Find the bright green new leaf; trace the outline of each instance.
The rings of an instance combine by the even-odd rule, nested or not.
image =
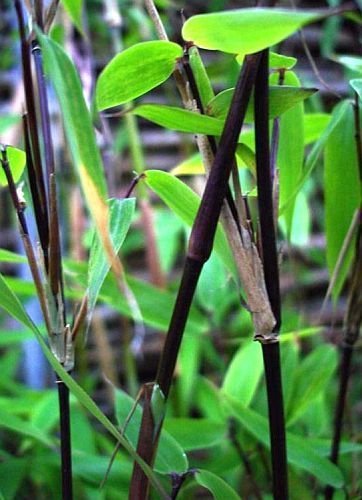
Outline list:
[[[203,107],[205,108],[207,104],[214,96],[214,92],[208,75],[198,50],[195,46],[191,46],[189,50],[189,59],[191,68],[194,75],[195,81],[200,94],[200,99]]]
[[[0,251],[0,262],[22,263],[26,263],[27,261],[26,257],[10,251],[6,249],[1,248]]]
[[[279,205],[283,206],[295,190],[302,173],[304,156],[304,123],[303,119],[304,111],[304,104],[301,100],[293,106],[281,116],[279,128],[279,141],[277,159],[277,165],[279,168]],[[293,220],[294,204],[292,201],[287,207],[283,215],[285,220],[288,238],[290,239]],[[285,75],[284,83],[291,86],[296,90],[300,90],[300,81],[294,72],[288,71]],[[278,75],[272,75],[272,80],[277,81]]]
[[[145,182],[169,207],[173,212],[189,226],[191,227],[195,218],[200,204],[200,197],[184,183],[173,176],[165,172],[157,170],[147,170],[145,173]],[[230,272],[236,277],[236,273],[234,261],[228,245],[226,237],[222,228],[219,224],[216,231],[214,243],[214,247],[217,252]]]
[[[241,500],[238,494],[222,479],[210,471],[206,470],[199,469],[195,474],[195,478],[196,482],[211,492],[215,500]]]
[[[223,442],[227,433],[226,423],[204,418],[199,419],[187,418],[167,418],[164,423],[164,428],[172,435],[185,451],[204,449],[212,447]]]
[[[280,86],[269,86],[269,115],[270,119],[276,118],[295,106],[302,101],[314,94],[318,90],[314,89],[303,88],[293,85],[294,79],[288,76],[291,72],[287,72],[285,81],[286,85]],[[208,104],[207,113],[220,120],[224,120],[228,112],[234,91],[234,87],[221,92]],[[252,123],[254,120],[254,108],[253,99],[251,99],[248,106],[245,119],[245,123]]]
[[[308,407],[326,388],[337,366],[337,356],[336,349],[330,345],[321,345],[312,351],[302,362],[298,368],[295,377],[295,383],[292,397],[290,399],[290,404],[286,411],[288,425],[290,425],[298,419]]]
[[[173,472],[182,473],[188,469],[188,463],[186,455],[180,445],[168,432],[162,429],[155,464],[155,471],[165,474]],[[132,410],[133,414],[129,420],[124,433],[125,436],[135,450],[137,445],[138,436],[142,418],[142,407],[138,404],[135,406],[135,400],[130,396],[120,389],[115,389],[115,410],[116,418],[119,426],[122,430]]]
[[[340,488],[344,483],[343,477],[338,467],[331,463],[328,459],[321,456],[308,444],[308,439],[288,432],[287,437],[288,462],[297,467],[306,471],[315,477],[324,484],[329,484],[336,488]],[[240,422],[245,429],[267,448],[270,449],[269,430],[268,419],[251,409],[245,407],[234,399],[228,398],[225,402],[235,418]]]
[[[304,113],[303,120],[304,118],[304,144],[305,146],[317,141],[325,129],[328,125],[331,119],[331,115],[327,113]]]
[[[250,54],[264,49],[278,43],[292,34],[303,26],[322,18],[321,14],[298,10],[294,10],[251,8],[247,8],[216,13],[197,15],[189,18],[183,26],[182,33],[184,40],[189,41],[202,48],[221,51],[236,54]]]
[[[202,361],[202,345],[203,347],[204,336],[195,331],[196,334],[190,335],[184,335],[182,341],[180,350],[178,356],[178,376],[176,380],[176,388],[178,396],[178,408],[180,416],[188,415],[191,407],[194,401],[194,392],[197,374],[199,373],[201,361]]]
[[[362,100],[362,79],[353,79],[349,82],[351,86],[358,95],[360,100]]]
[[[149,41],[136,44],[117,55],[110,62],[103,70],[98,79],[96,89],[96,97],[97,107],[99,111],[128,102],[146,93],[167,80],[174,70],[178,58],[182,56],[182,47],[175,43],[167,41]]]
[[[293,57],[284,55],[269,51],[269,69],[291,69],[297,64],[297,59]],[[237,62],[241,65],[243,63],[245,56],[244,54],[241,54],[236,57]]]
[[[102,242],[96,232],[94,238],[90,252],[88,271],[88,320],[90,321],[92,312],[97,300],[101,288],[110,268],[110,264],[103,250]],[[118,253],[123,242],[126,236],[130,226],[135,207],[135,198],[129,198],[124,200],[114,199],[109,200],[110,226],[110,234],[115,252]]]
[[[25,152],[21,150],[11,146],[7,146],[6,149],[8,159],[11,172],[15,183],[18,182],[22,174],[26,164],[26,156]],[[4,170],[0,164],[0,186],[7,186],[7,181]]]
[[[222,389],[224,393],[230,397],[234,398],[245,406],[248,406],[251,402],[258,386],[263,370],[263,360],[260,346],[258,342],[249,341],[243,345],[234,356],[229,365],[223,382]]]
[[[355,138],[354,115],[352,105],[348,104],[343,115],[329,136],[326,144],[324,158],[325,169],[324,173],[325,185],[325,214],[327,249],[327,264],[330,275],[332,275],[345,238],[349,228],[355,211],[361,202],[361,194]],[[349,265],[353,254],[353,245],[351,245],[333,292],[333,299],[337,298],[347,274]],[[342,105],[334,109],[333,115],[338,113]]]
[[[50,447],[54,445],[53,440],[44,432],[33,426],[32,423],[25,420],[7,411],[3,408],[0,408],[0,428],[6,429],[7,432],[12,432],[26,436],[36,440],[46,446]]]
[[[81,33],[82,31],[82,12],[83,0],[62,0],[62,2],[66,11],[70,17],[73,23]]]
[[[159,125],[159,126],[178,131],[188,133],[197,133],[205,135],[214,135],[219,136],[222,132],[224,124],[222,120],[180,108],[163,105],[151,104],[146,104],[135,107],[132,111],[135,115],[142,117]]]

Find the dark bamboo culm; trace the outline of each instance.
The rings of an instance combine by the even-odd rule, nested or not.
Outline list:
[[[17,14],[21,47],[21,53],[26,111],[23,122],[24,126],[24,142],[27,159],[27,171],[34,210],[35,218],[44,264],[44,268],[50,287],[50,301],[55,307],[58,314],[62,316],[62,323],[67,325],[63,286],[58,214],[57,209],[55,178],[55,166],[47,94],[41,50],[36,40],[26,36],[22,5],[20,0],[14,0],[15,9]],[[73,496],[72,487],[72,472],[70,434],[70,420],[69,391],[66,385],[57,377],[56,381],[58,389],[60,414],[61,471],[62,477],[62,500],[72,500]],[[41,280],[41,271],[35,259],[28,259],[37,289],[49,335],[53,334],[44,303],[47,299]],[[37,25],[42,29],[44,16],[43,1],[36,0],[34,4],[34,11]],[[31,51],[32,52],[37,83],[37,97],[35,93],[32,74]],[[42,142],[44,153],[44,162],[41,153],[40,141]],[[40,121],[37,116],[36,108],[39,108]],[[18,201],[13,198],[15,208]],[[20,215],[25,222],[24,213]],[[23,228],[20,220],[20,228]]]
[[[345,407],[352,362],[354,347],[358,339],[362,321],[362,289],[361,285],[362,281],[362,200],[361,200],[357,230],[357,234],[354,261],[352,271],[352,275],[346,312],[344,320],[344,337],[341,351],[341,355],[339,371],[339,390],[335,407],[334,424],[334,431],[331,450],[330,459],[334,464],[338,463],[340,445]],[[358,165],[361,189],[362,194],[362,140],[360,124],[359,103],[359,96],[355,94],[354,112],[355,120],[355,133]],[[328,485],[325,490],[325,499],[330,500],[333,498],[334,488]]]
[[[156,382],[167,399],[178,351],[192,298],[202,267],[210,255],[214,233],[222,202],[228,190],[228,180],[235,150],[231,150],[227,138],[233,143],[230,133],[230,120],[235,119],[232,105],[220,143],[191,236],[188,255],[173,315],[160,362]],[[274,484],[273,488],[275,498],[288,498],[287,487],[287,472],[285,439],[279,353],[279,343],[263,345],[263,352],[267,378],[268,396],[269,402],[274,397],[277,405],[270,409],[271,433],[271,442],[273,463]],[[143,439],[149,444],[155,432],[154,423],[150,425],[149,419],[144,418],[141,425],[138,451],[149,464],[153,461],[157,444],[157,436],[153,441],[153,450],[141,444]],[[129,498],[147,498],[148,482],[139,467],[135,465]],[[276,330],[280,325],[280,309],[278,267],[270,275],[268,290],[269,296],[274,305],[274,310],[277,321]],[[244,67],[235,92],[233,103],[238,102],[237,94],[244,86],[240,84],[247,75],[246,67],[257,59],[263,57],[259,54],[248,58]],[[271,254],[274,258],[273,265],[277,264],[274,227],[273,219],[269,228],[272,232],[272,238],[268,234],[265,249],[271,249]],[[271,187],[269,163],[269,152],[262,151],[260,165],[268,165],[269,182]],[[265,130],[262,125],[257,144],[269,144],[264,139]],[[258,101],[256,105],[267,113],[269,109]],[[261,87],[266,86],[262,72],[259,78]],[[268,213],[268,201],[261,208],[264,214]],[[222,174],[216,168],[225,161]],[[260,174],[261,182],[265,184],[266,174]],[[239,121],[236,135],[236,141],[242,124]],[[264,228],[268,225],[268,219],[265,223],[265,216],[262,215]],[[250,95],[245,92],[243,97],[249,99]],[[270,195],[266,195],[271,204],[271,188]],[[263,73],[268,75],[268,65]],[[227,153],[222,149],[227,143]],[[244,117],[238,110],[239,119]],[[255,72],[259,62],[252,68]],[[266,113],[266,124],[269,117]],[[207,207],[206,214],[202,211]],[[265,94],[267,100],[267,87]],[[254,71],[252,78],[256,76]],[[159,428],[155,434],[159,434]]]

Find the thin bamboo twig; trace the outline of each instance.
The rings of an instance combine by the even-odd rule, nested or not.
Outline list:
[[[344,324],[344,336],[340,363],[339,388],[335,410],[334,421],[334,431],[331,449],[330,460],[337,465],[338,462],[340,445],[346,400],[351,371],[352,359],[354,347],[358,339],[362,322],[362,290],[361,286],[362,280],[362,137],[360,123],[359,96],[355,94],[354,112],[355,124],[355,136],[357,160],[361,192],[361,199],[358,214],[358,230],[355,251],[354,263],[352,269],[352,278]],[[325,490],[325,499],[330,500],[333,498],[334,488],[328,484]]]
[[[261,240],[266,288],[276,323],[274,329],[275,333],[279,332],[281,321],[281,307],[278,264],[275,229],[273,213],[273,195],[270,164],[269,135],[269,105],[268,86],[269,70],[268,66],[269,50],[263,50],[255,87],[255,107],[254,111],[258,198]],[[273,493],[275,500],[288,500],[288,478],[285,428],[279,344],[277,335],[271,342],[261,339],[264,363],[268,402],[270,438],[273,476]]]
[[[197,282],[203,266],[211,254],[218,219],[228,186],[228,181],[240,131],[242,126],[259,64],[260,54],[255,54],[246,57],[237,83],[220,142],[191,233],[188,251],[182,278],[171,321],[159,364],[156,383],[166,400],[168,396],[179,348]],[[141,425],[137,450],[141,457],[152,464],[155,454],[159,433],[161,429],[163,417],[155,434],[155,427],[146,416]],[[145,499],[148,494],[148,480],[135,463],[130,490],[130,498]],[[145,441],[151,449],[143,449]]]

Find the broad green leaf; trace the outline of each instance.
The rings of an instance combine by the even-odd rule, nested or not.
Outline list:
[[[91,319],[92,312],[97,300],[101,288],[110,268],[110,264],[103,250],[102,242],[96,232],[94,238],[90,252],[88,271],[88,320]],[[115,252],[118,253],[129,229],[134,211],[135,207],[135,198],[129,198],[124,200],[114,199],[109,200],[110,228],[110,234]]]
[[[345,55],[343,56],[339,56],[335,57],[335,60],[343,65],[349,69],[353,71],[355,71],[362,74],[362,57]]]
[[[301,176],[298,181],[295,191],[291,193],[288,199],[284,204],[280,206],[279,212],[281,216],[287,208],[289,203],[292,203],[307,179],[309,178],[323,150],[330,135],[343,117],[349,105],[349,101],[342,101],[334,110],[330,121],[318,139],[313,146],[306,160]],[[243,139],[245,142],[245,133]]]
[[[325,187],[325,216],[327,247],[327,263],[329,272],[332,276],[340,251],[349,228],[355,211],[361,202],[361,192],[355,141],[354,134],[354,115],[352,105],[348,105],[342,117],[329,136],[325,148],[324,161],[325,169],[324,173]],[[349,265],[353,254],[353,245],[351,245],[332,293],[333,299],[337,298],[347,274]],[[333,113],[338,113],[338,108]]]
[[[47,346],[40,332],[27,314],[20,302],[6,282],[0,273],[0,307],[4,308],[10,315],[32,330],[40,345],[45,356],[55,371],[82,405],[116,438],[129,454],[140,466],[156,489],[163,493],[163,489],[149,466],[141,459],[128,442],[99,408],[93,400],[89,396],[64,369],[51,352]]]
[[[297,64],[297,59],[293,57],[284,55],[269,51],[269,69],[291,69]],[[237,62],[241,65],[243,63],[245,56],[244,54],[241,54],[236,57]]]
[[[280,117],[279,134],[279,141],[277,159],[277,165],[279,168],[279,203],[282,207],[289,198],[290,194],[295,191],[300,177],[302,173],[304,156],[304,123],[303,119],[304,111],[304,105],[301,101],[293,106]],[[285,211],[283,215],[285,220],[288,239],[290,239],[293,221],[294,203],[290,203]],[[293,87],[298,90],[300,86],[300,81],[294,72],[288,71],[285,75],[284,83]],[[278,76],[275,74],[271,78],[277,80]]]
[[[14,125],[15,125],[20,122],[21,118],[20,115],[14,114],[6,114],[0,116],[0,134],[4,132],[9,128]]]
[[[117,55],[110,62],[103,70],[98,79],[96,89],[96,97],[97,107],[99,111],[129,102],[161,84],[168,79],[174,70],[176,65],[177,59],[182,56],[182,47],[175,43],[167,41],[149,41],[136,44]]]
[[[302,191],[296,196],[292,222],[288,232],[284,217],[279,218],[279,226],[292,245],[298,247],[303,247],[307,246],[311,232],[311,216],[310,207],[305,193]]]
[[[189,226],[192,226],[195,217],[200,203],[200,197],[190,189],[187,185],[168,173],[156,170],[147,170],[145,173],[145,181],[148,186],[168,205],[171,210]],[[219,255],[230,272],[236,277],[235,266],[224,231],[219,224],[216,233],[214,243],[215,250]]]
[[[162,429],[154,468],[158,472],[165,474],[174,472],[179,473],[185,472],[188,468],[188,463],[186,455],[180,445],[168,432]],[[117,421],[120,428],[123,428],[132,410],[133,414],[129,420],[126,428],[124,434],[135,450],[137,446],[138,436],[142,418],[142,407],[137,403],[135,407],[135,400],[130,396],[120,389],[115,389],[115,412]]]
[[[8,159],[11,172],[15,183],[19,181],[25,167],[26,161],[26,156],[25,152],[21,150],[11,146],[7,146],[6,149]],[[3,169],[0,164],[0,186],[7,186],[7,180]]]
[[[280,86],[269,86],[269,115],[270,119],[276,118],[295,106],[315,93],[317,89],[311,89],[292,86],[295,81],[293,78],[288,76],[291,72],[286,72],[286,85]],[[208,104],[207,113],[220,120],[224,120],[228,112],[234,91],[234,87],[221,92]],[[248,106],[245,121],[246,123],[250,123],[254,121],[254,110],[253,99],[251,99]]]
[[[236,353],[230,363],[223,382],[222,389],[224,393],[240,402],[247,407],[251,402],[258,386],[263,370],[263,360],[261,348],[258,342],[248,341]]]
[[[329,345],[321,345],[305,358],[298,368],[295,377],[295,384],[292,397],[290,399],[290,405],[286,411],[288,425],[294,423],[303,413],[307,409],[308,405],[316,399],[326,388],[337,366],[337,354],[335,348]]]
[[[186,418],[165,418],[164,427],[175,439],[182,447],[186,451],[210,448],[223,442],[227,433],[226,424],[221,422],[203,418],[202,419]]]
[[[330,440],[326,439],[314,438],[309,438],[308,440],[315,450],[322,456],[329,457],[331,449],[331,444]],[[340,443],[340,447],[339,454],[358,453],[362,453],[362,443],[357,443],[342,441]]]
[[[213,135],[217,136],[221,135],[223,129],[224,123],[223,121],[206,115],[176,107],[154,104],[145,104],[135,107],[132,111],[133,114],[144,118],[162,127],[186,133],[197,133],[205,135]]]
[[[73,23],[81,33],[82,31],[82,12],[83,0],[62,0],[62,2],[66,11],[70,17]]]
[[[304,144],[305,146],[317,141],[325,129],[328,125],[331,119],[331,115],[326,113],[304,113],[303,120],[304,118]]]
[[[224,422],[225,420],[222,408],[220,393],[219,389],[209,380],[207,378],[200,376],[196,378],[194,398],[194,403],[196,407],[200,412],[202,416],[206,417],[208,419],[219,422]]]
[[[321,14],[299,10],[294,10],[251,8],[247,8],[216,13],[196,15],[188,19],[182,28],[182,35],[185,41],[191,41],[196,45],[204,49],[215,50],[236,54],[250,54],[264,49],[280,42],[305,25],[321,18]]]
[[[213,253],[206,263],[204,265],[199,279],[196,291],[196,296],[198,301],[202,306],[206,310],[212,315],[218,307],[225,292],[228,279],[225,270],[225,268],[217,253]]]
[[[304,437],[287,432],[287,444],[288,462],[293,465],[306,471],[315,477],[324,484],[329,484],[336,488],[340,488],[344,483],[343,477],[338,467],[333,464],[326,458],[322,457],[309,445],[308,440]],[[267,448],[270,448],[268,419],[253,410],[245,407],[233,399],[229,399],[225,402],[235,418],[242,424],[245,429]]]
[[[199,469],[195,474],[195,478],[196,482],[211,492],[215,500],[240,500],[239,495],[222,479],[210,471],[206,470]]]
[[[362,79],[353,79],[349,82],[351,86],[358,95],[360,100],[362,100]]]

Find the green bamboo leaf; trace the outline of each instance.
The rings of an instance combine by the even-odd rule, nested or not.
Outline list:
[[[286,72],[286,85],[280,86],[269,86],[269,115],[270,119],[276,118],[295,106],[312,95],[318,90],[310,88],[297,87],[293,84],[296,80],[288,76],[291,72]],[[233,94],[235,88],[230,88],[219,93],[209,104],[207,110],[208,114],[209,114],[220,120],[224,120],[228,112]],[[254,110],[253,99],[251,99],[248,106],[245,121],[246,123],[250,123],[254,121]]]
[[[302,173],[304,157],[304,122],[303,118],[304,112],[304,103],[301,101],[296,103],[280,117],[279,140],[279,144],[277,158],[277,164],[279,168],[279,203],[282,207],[290,197],[290,193],[294,192]],[[287,207],[283,215],[285,222],[288,239],[290,239],[293,221],[295,203],[291,202]],[[285,75],[284,83],[291,86],[296,90],[300,90],[300,81],[294,72],[288,71]],[[277,81],[278,75],[272,75],[272,80]]]
[[[223,381],[222,389],[225,394],[235,399],[245,406],[249,406],[257,389],[263,370],[263,360],[260,346],[257,342],[249,341],[240,347],[234,356],[229,365]]]
[[[93,204],[97,201],[93,198],[97,195],[102,199],[106,198],[107,192],[102,160],[96,142],[95,135],[89,111],[85,102],[79,76],[72,61],[60,46],[50,39],[39,32],[37,34],[43,51],[46,70],[49,77],[52,82],[58,97],[63,119],[65,132],[74,164],[81,180],[82,186],[85,193],[90,211],[93,215],[95,208]]]
[[[311,403],[315,401],[322,392],[326,390],[327,385],[336,370],[337,364],[337,356],[336,349],[330,345],[321,345],[312,351],[302,362],[299,366],[296,372],[293,394],[290,400],[290,404],[286,410],[288,426],[294,423],[306,410]]]
[[[327,113],[304,113],[303,120],[304,118],[304,146],[308,145],[317,141],[330,122],[331,120],[331,115]]]
[[[355,140],[354,135],[354,115],[352,107],[349,103],[346,110],[326,142],[324,161],[325,169],[324,173],[325,185],[325,216],[327,247],[327,263],[330,276],[332,276],[342,246],[353,217],[355,211],[361,202],[361,192]],[[331,296],[336,300],[346,277],[353,253],[353,245],[351,245]],[[338,113],[338,108],[332,114]]]
[[[206,470],[199,469],[195,474],[195,478],[196,482],[211,492],[215,500],[240,500],[239,495],[222,479],[210,471]]]
[[[176,43],[165,41],[149,41],[136,44],[117,55],[110,62],[103,70],[98,79],[96,89],[96,99],[97,107],[99,111],[128,102],[144,94],[167,80],[174,70],[178,58],[182,56],[182,47]]]
[[[227,433],[226,423],[204,418],[199,419],[189,418],[167,418],[164,423],[164,427],[182,447],[186,451],[196,450],[209,448],[217,445],[223,442]]]
[[[8,159],[11,172],[15,183],[18,182],[24,170],[26,162],[26,156],[25,152],[17,148],[10,146],[6,146],[6,151]],[[3,169],[0,164],[0,186],[7,186],[7,180]]]
[[[200,197],[190,189],[187,185],[168,173],[156,170],[147,170],[145,173],[145,182],[169,207],[179,218],[189,226],[191,227],[196,216],[200,203]],[[226,237],[222,228],[219,224],[215,235],[214,246],[215,250],[219,255],[225,265],[236,279],[236,271],[234,261],[228,245]]]
[[[190,65],[192,69],[197,87],[199,91],[200,95],[201,102],[204,108],[205,108],[207,104],[214,96],[214,92],[208,75],[198,50],[194,45],[189,50],[189,57]]]
[[[62,0],[62,2],[66,11],[74,24],[81,33],[83,31],[82,26],[82,14],[83,0]]]
[[[154,468],[158,473],[166,474],[174,472],[179,473],[185,472],[188,468],[188,461],[183,449],[177,441],[166,431],[162,429]],[[138,404],[136,404],[134,399],[123,391],[119,389],[115,389],[115,413],[119,428],[123,428],[132,410],[133,414],[129,420],[124,433],[125,436],[135,450],[137,446],[138,436],[142,418],[142,407]]]
[[[329,137],[342,119],[346,111],[349,106],[349,102],[345,100],[340,103],[333,111],[331,119],[319,138],[313,146],[306,160],[301,176],[293,193],[291,193],[288,199],[284,204],[280,206],[279,212],[281,216],[287,208],[289,203],[293,203],[295,198],[303,186],[305,182],[310,176],[317,163],[318,160],[324,148]],[[243,134],[243,139],[245,142],[245,134]]]
[[[26,257],[13,252],[6,249],[1,248],[0,251],[0,262],[22,263],[26,263],[27,261]]]
[[[353,79],[349,82],[351,86],[358,95],[360,100],[362,100],[362,79]]]
[[[132,113],[148,120],[158,125],[169,129],[187,133],[197,133],[205,135],[211,135],[218,136],[222,133],[224,122],[221,120],[195,112],[175,107],[163,105],[151,104],[146,104],[135,107],[132,111]]]
[[[297,64],[297,59],[293,57],[284,55],[269,51],[269,69],[291,69]],[[241,54],[236,57],[237,62],[241,65],[243,63],[245,56],[244,54]]]
[[[306,471],[323,483],[331,485],[336,488],[342,487],[344,483],[343,477],[338,467],[331,463],[328,459],[321,456],[310,446],[306,438],[287,432],[287,439],[288,461],[291,464]],[[234,399],[228,398],[224,401],[233,415],[242,425],[245,429],[267,448],[270,449],[269,430],[268,419],[251,409],[245,407]]]
[[[95,233],[93,242],[91,247],[89,259],[88,274],[88,321],[90,321],[92,312],[96,303],[102,285],[110,269],[110,264],[104,252],[102,243],[97,233]],[[135,198],[124,199],[126,200],[112,199],[108,201],[110,217],[110,235],[116,254],[118,253],[130,227],[135,208]]]
[[[303,26],[322,18],[323,16],[314,12],[277,9],[247,8],[216,13],[196,15],[188,19],[182,28],[182,35],[185,41],[191,41],[199,47],[211,50],[218,50],[235,54],[250,54],[264,49],[278,43],[292,34]]]
[[[40,332],[28,315],[19,300],[5,281],[0,273],[0,306],[8,312],[11,316],[31,329],[37,339],[46,358],[54,370],[59,376],[82,405],[115,437],[130,455],[140,466],[157,490],[163,492],[163,489],[159,483],[152,470],[138,455],[129,443],[99,408],[93,400],[89,396],[64,369],[51,352],[47,346]]]

